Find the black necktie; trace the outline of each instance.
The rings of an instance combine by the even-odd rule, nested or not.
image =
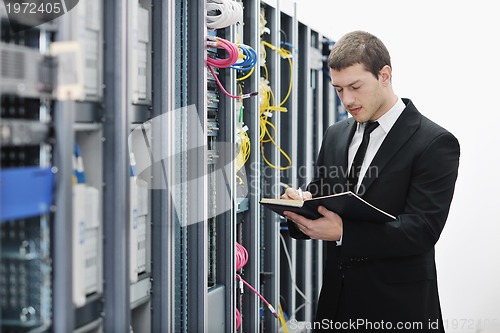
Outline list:
[[[355,155],[349,174],[349,183],[348,189],[353,192],[355,192],[361,168],[367,149],[369,142],[371,132],[380,124],[377,122],[367,122],[365,125],[362,141]]]

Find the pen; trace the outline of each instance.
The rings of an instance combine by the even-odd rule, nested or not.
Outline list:
[[[298,188],[298,192],[299,198],[303,201],[304,200],[302,191],[300,187]]]

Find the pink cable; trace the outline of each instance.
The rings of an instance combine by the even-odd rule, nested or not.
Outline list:
[[[239,58],[239,51],[237,45],[227,40],[220,38],[216,37],[217,42],[212,46],[222,49],[226,50],[228,54],[228,58],[219,59],[215,59],[207,56],[207,64],[219,68],[226,68],[231,66],[237,62]]]
[[[245,266],[248,261],[248,253],[244,247],[236,241],[236,269],[239,270],[244,266]],[[242,322],[242,318],[241,314],[238,309],[237,307],[236,309],[236,329],[237,331],[240,327]]]
[[[254,96],[258,94],[258,92],[254,92],[245,94],[239,96],[231,94],[224,88],[219,79],[213,70],[211,66],[218,68],[227,68],[231,66],[237,62],[239,58],[239,51],[237,45],[227,40],[217,37],[216,39],[215,47],[225,49],[230,57],[222,59],[215,59],[207,56],[207,66],[219,87],[228,97],[236,99],[245,99]]]
[[[219,80],[217,76],[210,65],[207,66],[210,71],[216,82],[219,87],[223,92],[225,94],[229,97],[237,99],[243,99],[248,98],[254,96],[258,94],[258,92],[253,92],[245,94],[239,96],[230,94],[223,86]]]
[[[237,307],[236,309],[236,330],[238,330],[240,328],[242,321],[241,313],[239,311]]]
[[[248,261],[248,253],[246,249],[240,244],[236,241],[236,264],[237,270],[240,270]],[[273,314],[276,318],[278,318],[278,314],[269,302],[253,287],[247,282],[238,274],[236,274],[236,278],[238,279],[244,284],[261,299],[268,308]]]
[[[236,277],[242,282],[253,292],[263,301],[268,308],[273,314],[277,319],[278,317],[278,315],[274,308],[272,306],[260,293],[247,282],[238,274],[236,274]]]
[[[246,249],[240,244],[236,242],[236,270],[239,270],[245,266],[248,261],[248,253]]]

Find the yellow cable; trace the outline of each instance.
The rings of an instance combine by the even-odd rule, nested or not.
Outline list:
[[[255,65],[246,75],[240,78],[237,78],[237,81],[241,81],[245,80],[252,75],[255,69]]]
[[[282,105],[278,106],[275,106],[269,107],[269,111],[270,110],[274,111],[287,112],[287,108],[282,106]],[[270,94],[272,97],[273,102],[275,99],[274,95],[271,89]]]
[[[265,64],[263,65],[262,66],[264,70],[265,75],[265,79],[267,80],[269,79],[269,75],[268,70],[266,65]]]
[[[284,99],[280,102],[280,106],[284,105],[288,99],[291,93],[293,80],[293,71],[292,54],[291,52],[283,48],[278,49],[277,47],[265,41],[261,41],[262,45],[266,46],[279,53],[282,58],[288,60],[290,67],[290,77],[288,90],[286,95]],[[265,68],[266,74],[266,80],[268,77],[267,68]],[[265,55],[265,49],[263,46],[264,52]]]
[[[261,143],[261,154],[265,162],[270,166],[275,169],[278,169],[282,171],[289,169],[292,165],[292,163],[291,159],[281,147],[279,147],[274,139],[274,135],[271,136],[266,125],[265,129],[265,133],[269,134],[268,135],[269,140],[262,140]],[[264,151],[264,143],[266,143],[267,142],[271,142],[279,151],[282,156],[288,161],[288,165],[284,167],[280,166],[277,166],[271,163],[266,157]],[[273,128],[274,134],[276,131],[274,124],[267,122],[267,125],[269,125],[269,127]]]
[[[291,53],[287,50],[283,48],[279,49],[273,45],[265,41],[261,41],[262,47],[263,64],[262,65],[264,76],[260,89],[261,102],[260,107],[260,134],[259,138],[260,144],[261,154],[265,163],[273,168],[283,171],[289,169],[292,165],[291,159],[281,147],[279,147],[274,138],[276,135],[276,127],[269,119],[270,115],[269,113],[277,111],[282,112],[287,112],[287,108],[283,106],[290,96],[292,88],[293,76],[293,64],[291,58]],[[275,103],[275,99],[274,94],[268,83],[269,73],[265,61],[267,55],[266,50],[266,46],[279,53],[282,58],[288,60],[290,67],[290,79],[287,93],[282,101],[277,106]],[[271,142],[279,151],[279,152],[288,162],[288,166],[276,166],[269,161],[265,155],[264,148],[264,144]],[[261,14],[261,21],[263,17]]]
[[[282,327],[283,327],[283,331],[284,333],[288,333],[289,332],[288,329],[282,308],[281,304],[279,302],[278,307],[278,314]]]
[[[263,119],[261,116],[260,123],[260,132],[259,141],[261,142],[263,141],[266,134],[267,130],[266,126],[267,118]]]
[[[261,153],[264,160],[268,165],[275,169],[278,169],[282,171],[289,169],[292,165],[291,159],[285,151],[280,147],[279,147],[274,139],[276,133],[276,129],[275,125],[268,120],[268,116],[262,115],[260,121],[260,128],[261,128],[259,140],[261,144]],[[279,151],[282,156],[288,161],[288,165],[284,167],[275,165],[270,162],[265,155],[264,150],[264,143],[269,143],[267,142],[271,142]],[[270,127],[272,130],[272,134],[269,130]]]
[[[241,135],[240,151],[237,156],[236,159],[236,171],[239,171],[248,160],[250,156],[251,143],[248,135],[247,132],[243,132]]]
[[[248,134],[246,130],[243,130],[244,124],[245,123],[241,122],[241,128],[238,132],[240,136],[239,150],[240,150],[236,158],[236,171],[239,171],[249,159],[251,150],[251,142]],[[238,87],[241,94],[242,90],[242,85],[238,83]],[[240,104],[240,112],[243,112],[243,106]],[[240,113],[240,118],[242,115]],[[240,100],[239,103],[242,103]]]

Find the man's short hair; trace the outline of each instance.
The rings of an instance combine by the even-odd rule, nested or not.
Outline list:
[[[377,78],[381,69],[386,65],[392,67],[389,52],[381,40],[375,36],[365,31],[353,31],[342,36],[334,45],[330,53],[328,60],[328,64],[329,68],[339,71],[358,63],[362,64],[366,70],[370,72]]]

